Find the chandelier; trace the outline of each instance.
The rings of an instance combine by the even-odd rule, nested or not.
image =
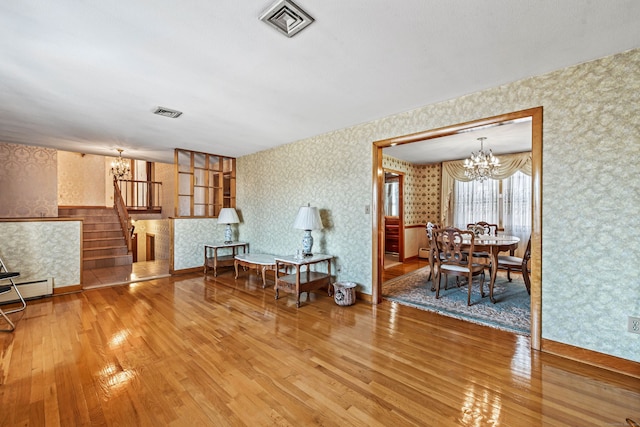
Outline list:
[[[122,158],[123,149],[116,149],[119,153],[119,157],[112,161],[111,166],[111,174],[118,179],[123,179],[129,175],[130,171],[130,161]]]
[[[472,180],[476,180],[481,182],[489,178],[493,178],[497,173],[497,169],[500,165],[499,159],[493,155],[491,150],[484,151],[483,147],[483,143],[486,137],[476,138],[480,141],[481,145],[480,151],[476,152],[472,152],[471,157],[464,160],[465,176]]]

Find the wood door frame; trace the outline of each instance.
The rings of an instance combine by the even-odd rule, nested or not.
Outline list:
[[[398,254],[399,262],[404,262],[404,199],[404,192],[403,190],[405,174],[404,172],[390,169],[383,169],[384,173],[390,173],[398,175],[399,183],[399,192],[398,215],[399,223],[398,250]],[[383,236],[385,233],[385,225],[383,220],[380,225]],[[384,181],[384,174],[383,175],[383,183]],[[384,252],[383,255],[384,258]]]
[[[382,272],[384,268],[384,253],[379,249],[384,247],[384,233],[380,232],[379,225],[382,221],[382,190],[384,178],[384,170],[382,166],[382,152],[384,148],[399,144],[404,144],[428,140],[450,135],[481,126],[496,124],[530,116],[532,120],[531,146],[532,156],[532,210],[531,285],[531,349],[541,350],[541,299],[542,295],[541,282],[541,260],[542,244],[541,239],[542,217],[542,139],[543,107],[533,108],[468,122],[377,141],[372,143],[373,159],[372,175],[373,182],[372,255],[372,304],[382,303]]]

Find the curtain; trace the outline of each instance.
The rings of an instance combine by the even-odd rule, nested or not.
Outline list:
[[[453,224],[454,221],[452,209],[452,197],[454,189],[454,184],[456,180],[466,182],[471,181],[464,175],[464,160],[457,160],[442,163],[441,213],[440,224],[442,225]],[[511,154],[498,156],[501,164],[498,170],[497,179],[503,179],[508,177],[519,171],[531,177],[531,152]]]
[[[466,229],[468,224],[475,223],[479,221],[485,221],[492,224],[499,224],[500,214],[500,183],[498,180],[488,179],[482,182],[478,181],[461,182],[460,180],[455,182],[453,207],[453,225],[458,228],[462,229]]]
[[[532,216],[531,177],[517,170],[513,175],[501,180],[488,179],[483,182],[475,181],[462,182],[455,180],[452,204],[453,226],[463,229],[469,224],[481,221],[497,224],[505,229],[503,234],[520,237],[520,244],[516,252],[520,256],[523,252],[531,233]]]
[[[531,177],[519,172],[518,172],[503,181],[503,222],[505,234],[516,236],[520,238],[519,252],[523,252],[532,231],[532,192]]]

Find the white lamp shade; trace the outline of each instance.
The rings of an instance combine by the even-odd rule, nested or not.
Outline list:
[[[322,222],[320,216],[319,211],[317,207],[303,206],[299,210],[294,223],[293,227],[297,229],[306,230],[318,230],[323,228]]]
[[[235,209],[233,208],[222,208],[219,213],[218,220],[218,224],[234,224],[239,223],[239,218]]]

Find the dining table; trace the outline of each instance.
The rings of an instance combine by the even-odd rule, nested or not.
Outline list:
[[[497,274],[498,256],[500,252],[508,251],[512,253],[517,249],[520,242],[520,238],[516,236],[506,235],[478,235],[474,237],[474,245],[473,252],[486,252],[489,254],[491,262],[489,290],[489,296],[492,303],[496,302],[493,295],[493,290]],[[470,246],[470,241],[466,241],[466,244]],[[465,244],[465,240],[463,240],[463,245]]]

